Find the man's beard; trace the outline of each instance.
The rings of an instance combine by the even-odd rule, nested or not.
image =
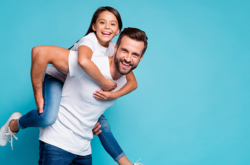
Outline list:
[[[137,65],[135,66],[132,65],[128,71],[122,71],[121,67],[122,69],[121,64],[121,59],[120,61],[117,57],[117,50],[115,54],[115,59],[114,60],[116,68],[121,75],[126,75],[130,73],[131,71],[137,67]]]

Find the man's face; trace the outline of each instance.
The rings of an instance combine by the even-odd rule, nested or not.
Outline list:
[[[129,36],[124,36],[121,40],[121,42],[118,48],[115,45],[115,63],[116,67],[120,74],[125,75],[127,74],[137,67],[139,63],[142,58],[142,55],[141,55],[144,48],[144,42],[142,41],[137,41],[128,37]]]

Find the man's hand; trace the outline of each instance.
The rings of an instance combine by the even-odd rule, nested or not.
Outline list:
[[[93,95],[97,100],[105,101],[109,100],[113,100],[117,98],[114,96],[114,92],[104,91],[100,90],[99,92],[98,90],[94,92]]]
[[[100,130],[101,126],[99,122],[98,121],[92,130],[92,131],[94,135],[98,135],[103,131]]]
[[[100,85],[101,89],[104,91],[110,91],[114,90],[117,86],[117,84],[110,79],[107,79],[106,77],[105,83],[101,84]]]
[[[44,101],[43,97],[41,96],[35,96],[36,106],[37,104],[37,110],[40,114],[43,113]]]

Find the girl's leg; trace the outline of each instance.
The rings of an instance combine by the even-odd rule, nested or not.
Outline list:
[[[109,125],[107,121],[107,120],[103,114],[99,119],[98,121],[101,125],[100,131],[101,129],[102,131],[98,136],[104,148],[111,157],[121,165],[124,164],[128,165],[132,164],[126,157],[123,151],[116,140],[112,133]]]
[[[19,119],[17,120],[17,124],[19,128],[36,127],[44,127],[52,125],[55,121],[56,121],[59,109],[61,98],[61,97],[63,82],[47,74],[45,74],[43,85],[44,109],[44,112],[40,114],[37,110],[33,110],[24,115]]]

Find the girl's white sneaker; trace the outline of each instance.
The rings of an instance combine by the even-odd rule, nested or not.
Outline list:
[[[22,115],[21,113],[17,112],[16,112],[12,114],[7,121],[2,127],[0,130],[0,146],[6,146],[9,141],[11,143],[12,151],[13,149],[13,137],[17,140],[19,139],[14,135],[18,132],[12,132],[10,129],[9,125],[11,121],[15,119],[19,119]]]
[[[138,161],[132,165],[144,165],[140,163],[138,163],[138,162],[141,158],[138,160],[136,160]]]

